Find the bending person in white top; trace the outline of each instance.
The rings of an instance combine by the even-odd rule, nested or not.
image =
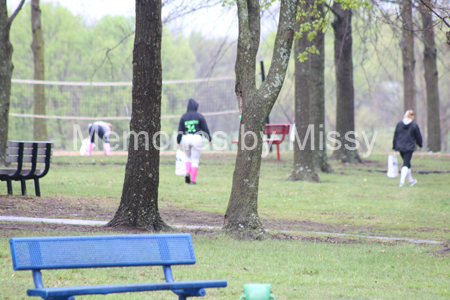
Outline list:
[[[112,130],[113,130],[113,126],[109,123],[101,122],[103,121],[99,121],[88,125],[88,130],[90,138],[90,143],[89,147],[88,156],[92,154],[93,145],[96,133],[101,140],[102,138],[104,151],[106,155],[111,155],[111,149],[109,141],[109,137]]]

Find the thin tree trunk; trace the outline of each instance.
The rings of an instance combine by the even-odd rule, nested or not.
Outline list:
[[[13,48],[10,39],[10,31],[11,25],[15,17],[19,12],[26,0],[22,0],[12,15],[8,18],[7,0],[0,0],[0,165],[4,165],[6,156],[6,146],[8,138],[8,128],[11,87],[11,80],[14,67],[12,61]]]
[[[32,40],[31,48],[33,53],[34,63],[34,79],[45,81],[44,49],[44,45],[43,32],[41,22],[40,0],[31,0],[31,18]],[[46,115],[45,85],[40,84],[34,84],[34,115]],[[34,130],[33,139],[36,141],[44,141],[48,140],[47,128],[46,123],[46,119],[40,118],[34,118]]]
[[[319,178],[315,172],[314,168],[312,148],[314,148],[314,126],[311,130],[310,123],[310,59],[300,62],[297,58],[299,54],[304,52],[308,46],[312,45],[308,38],[306,33],[303,33],[301,38],[297,39],[294,46],[295,68],[295,126],[297,133],[294,143],[294,151],[293,168],[289,179],[295,181],[300,180],[318,182]],[[297,30],[300,30],[300,21],[297,21]],[[309,6],[304,5],[304,11],[308,10]]]
[[[362,162],[357,149],[355,139],[355,120],[353,73],[352,50],[352,12],[349,8],[344,10],[339,2],[334,2],[333,9],[335,16],[332,26],[334,30],[335,38],[335,49],[336,87],[336,131],[338,134],[337,139],[341,144],[336,145],[336,149],[333,153],[331,158],[340,161],[344,163],[349,162]]]
[[[223,230],[241,238],[261,239],[265,232],[258,214],[257,205],[260,168],[261,162],[262,140],[261,134],[264,130],[265,122],[271,111],[283,84],[289,60],[293,40],[297,0],[281,0],[280,15],[271,66],[266,79],[259,89],[256,89],[255,75],[256,71],[256,57],[260,40],[260,6],[258,0],[237,0],[239,27],[238,48],[235,68],[236,74],[236,83],[235,90],[242,116],[240,127],[238,150],[233,178],[232,190],[224,219]]]
[[[129,152],[121,201],[118,209],[114,217],[106,226],[115,227],[121,225],[146,228],[148,230],[158,232],[172,229],[161,219],[158,207],[159,161],[159,149],[153,145],[159,146],[159,135],[154,141],[154,135],[160,130],[162,79],[161,56],[161,37],[162,33],[161,12],[161,0],[136,0],[136,28],[133,55],[132,115],[130,125],[131,134]]]
[[[426,83],[427,109],[427,142],[428,150],[435,152],[441,151],[440,113],[439,108],[438,72],[436,58],[437,60],[437,53],[435,41],[435,36],[432,26],[433,22],[432,17],[432,12],[420,2],[420,10],[424,29],[429,28],[428,30],[423,31],[424,49],[424,56],[423,60],[424,68],[424,75]]]
[[[415,78],[415,64],[414,47],[413,18],[413,11],[412,13],[413,6],[411,0],[401,0],[401,14],[404,25],[404,29],[402,31],[402,40],[401,44],[403,65],[404,93],[404,111],[408,110],[412,110],[416,111],[416,101]],[[417,112],[416,114],[416,123],[417,121]]]
[[[325,129],[325,91],[324,76],[325,54],[324,40],[325,36],[322,30],[319,30],[314,41],[316,48],[319,52],[319,54],[310,54],[308,59],[310,62],[310,109],[310,120],[314,127],[314,140],[315,146],[313,152],[313,159],[314,167],[322,171],[328,173],[332,172],[332,169],[328,161],[326,150]],[[317,9],[323,17],[323,3],[317,4]],[[313,21],[318,19],[313,17]]]

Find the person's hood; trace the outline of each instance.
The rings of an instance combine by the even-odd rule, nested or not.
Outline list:
[[[192,99],[189,99],[187,107],[187,112],[193,112],[191,111],[197,112],[199,105],[195,100],[191,98]]]
[[[404,125],[409,125],[412,121],[412,119],[408,118],[404,118],[402,121]]]

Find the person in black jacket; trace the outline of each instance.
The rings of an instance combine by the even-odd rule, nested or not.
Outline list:
[[[196,184],[196,179],[201,151],[202,145],[202,134],[205,134],[207,139],[209,139],[210,146],[212,142],[211,136],[205,119],[201,114],[197,112],[199,105],[192,97],[188,102],[187,108],[187,112],[181,116],[178,129],[177,143],[180,148],[180,141],[182,144],[182,148],[185,152],[187,157],[185,182],[189,184]]]
[[[403,120],[398,123],[395,130],[393,142],[393,150],[399,151],[404,162],[401,171],[399,187],[404,186],[405,178],[408,177],[409,185],[412,186],[417,183],[417,180],[412,178],[411,171],[411,163],[412,155],[415,149],[415,144],[417,144],[420,150],[422,148],[423,144],[421,133],[418,125],[414,121],[414,110],[408,110],[405,114]]]

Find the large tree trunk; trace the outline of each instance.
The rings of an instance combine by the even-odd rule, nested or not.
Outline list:
[[[310,62],[310,113],[310,120],[314,127],[314,140],[315,146],[313,152],[313,161],[314,167],[328,173],[332,172],[332,169],[328,161],[326,150],[325,119],[325,91],[324,76],[325,54],[324,40],[325,36],[322,30],[319,30],[315,39],[314,40],[314,44],[319,52],[319,54],[310,54],[308,59]],[[317,4],[317,9],[322,17],[324,16],[323,11],[324,4],[323,3]],[[312,21],[319,19],[317,18],[312,18]]]
[[[402,39],[401,43],[403,66],[404,92],[404,111],[408,110],[412,110],[416,111],[416,106],[415,73],[415,62],[414,49],[413,16],[413,11],[412,13],[413,5],[411,0],[401,0],[401,14],[404,25],[404,29],[402,31]],[[416,123],[417,121],[417,112],[416,115]]]
[[[315,128],[310,127],[310,60],[302,62],[298,59],[299,54],[304,52],[306,48],[312,45],[307,36],[307,33],[303,33],[301,38],[297,39],[294,46],[295,68],[295,128],[297,132],[294,143],[294,151],[293,168],[289,180],[297,180],[318,182],[319,178],[315,172],[314,168],[312,148],[314,148],[313,140]],[[300,30],[300,20],[297,23],[297,30]],[[305,12],[310,6],[303,5]]]
[[[138,136],[131,134],[128,158],[122,195],[119,207],[114,217],[107,225],[113,227],[121,225],[145,228],[151,231],[166,231],[171,229],[162,219],[159,212],[158,204],[159,166],[160,157],[159,149],[153,145],[159,146],[159,137],[153,140],[154,134],[160,131],[162,80],[161,57],[161,37],[162,33],[161,10],[161,0],[136,0],[136,26],[133,56],[132,114],[130,125],[130,131]],[[144,137],[148,133],[148,140]]]
[[[260,40],[260,6],[258,0],[237,0],[239,29],[237,56],[235,68],[236,74],[236,85],[235,90],[242,116],[240,127],[238,150],[233,178],[232,190],[224,219],[223,230],[239,237],[244,238],[259,239],[263,237],[265,232],[258,214],[257,205],[260,167],[261,163],[262,139],[261,135],[264,131],[265,121],[269,115],[281,89],[287,69],[293,41],[297,0],[281,0],[280,14],[277,33],[270,70],[266,79],[259,89],[256,88],[255,76],[256,70],[256,57]],[[254,136],[250,133],[245,136],[243,132],[253,132]]]
[[[44,48],[43,32],[41,22],[40,0],[31,0],[31,18],[32,40],[31,48],[33,53],[34,63],[34,79],[45,81]],[[34,84],[34,115],[46,115],[45,85],[40,84]],[[34,118],[34,130],[33,139],[36,141],[44,141],[48,140],[48,137],[46,125],[46,119],[40,118]]]
[[[10,42],[10,30],[12,22],[24,4],[25,0],[22,0],[12,15],[8,18],[8,12],[6,0],[0,0],[0,165],[4,165],[6,156],[6,146],[8,138],[8,127],[9,113],[11,89],[11,82],[13,70],[14,67],[12,61],[13,48]]]
[[[430,27],[433,25],[432,12],[420,2],[420,10],[424,29],[423,33],[424,49],[424,57],[423,61],[424,67],[424,75],[426,83],[427,109],[427,142],[428,150],[435,152],[441,151],[440,113],[439,110],[439,100],[438,77],[437,63],[436,61],[437,57],[434,30]]]
[[[352,12],[349,8],[344,10],[339,2],[334,2],[333,6],[334,18],[332,25],[335,37],[335,47],[334,51],[335,57],[336,79],[336,129],[337,135],[336,139],[341,143],[341,147],[337,144],[331,158],[340,161],[344,163],[349,162],[361,162],[356,145],[355,138],[355,122],[353,73],[352,50]]]

